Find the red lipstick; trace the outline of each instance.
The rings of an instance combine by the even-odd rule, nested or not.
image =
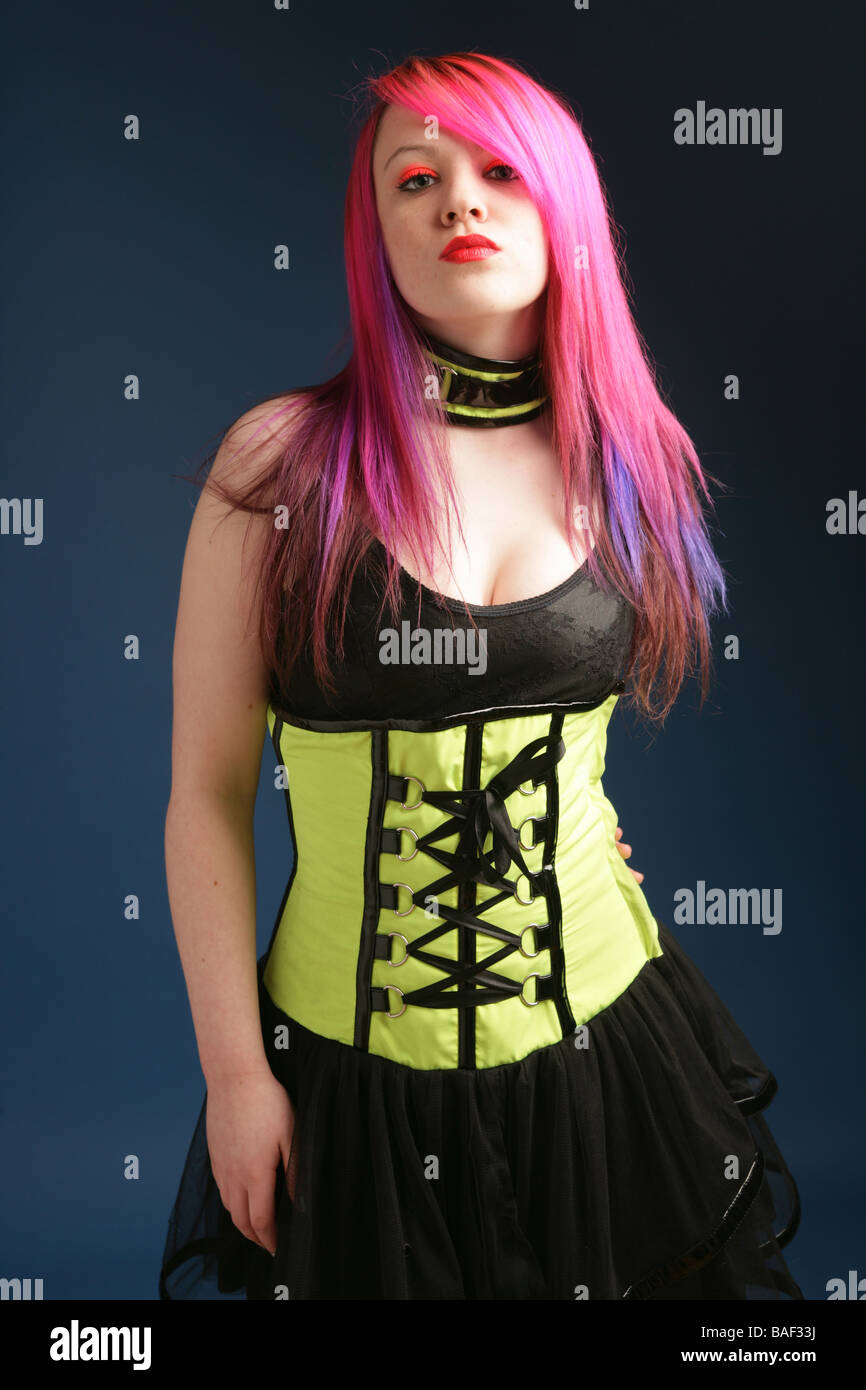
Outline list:
[[[464,262],[485,259],[496,253],[501,249],[490,239],[478,234],[467,236],[461,236],[455,237],[448,243],[440,254],[440,259],[456,262]]]

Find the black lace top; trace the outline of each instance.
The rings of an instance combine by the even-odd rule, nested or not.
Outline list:
[[[444,608],[437,605],[435,592],[422,586],[419,614],[417,580],[401,568],[402,611],[395,622],[387,605],[378,619],[384,583],[385,548],[377,540],[355,576],[346,621],[343,665],[331,658],[338,692],[330,704],[315,680],[311,656],[302,653],[286,682],[272,671],[270,700],[276,710],[312,720],[436,719],[475,710],[599,700],[625,674],[634,628],[634,609],[613,589],[606,593],[592,580],[586,562],[561,584],[543,594],[508,604],[467,606],[480,632],[476,637],[461,600],[449,597]]]

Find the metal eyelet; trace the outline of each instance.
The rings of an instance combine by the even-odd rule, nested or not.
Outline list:
[[[523,826],[530,822],[534,822],[544,821],[547,817],[539,816],[527,816],[520,824],[517,828],[519,844],[522,849],[534,849],[540,842],[536,841],[533,833],[533,842],[527,845],[522,841],[522,832]]]
[[[526,784],[519,785],[518,790],[521,795],[527,796],[531,796],[535,794],[537,790],[537,784],[533,781],[529,781],[529,791],[526,790]]]
[[[540,972],[531,972],[524,980],[521,986],[519,997],[524,1004],[528,1006],[535,1006],[542,1002],[540,999],[530,1000],[524,996],[523,989],[527,981],[532,978],[541,978]]]
[[[408,916],[413,912],[416,906],[413,901],[409,909],[405,911],[401,911],[396,908],[392,909],[395,915],[402,916]],[[396,888],[402,887],[406,888],[410,895],[414,892],[411,886],[403,882],[396,882],[391,885]]]
[[[518,892],[520,879],[527,876],[523,875],[520,875],[514,886],[513,895],[517,902],[523,905],[530,905],[534,902],[537,895],[533,894],[527,899],[523,899]]]
[[[526,932],[540,928],[541,924],[537,923],[531,923],[521,930],[520,937],[520,942],[519,949],[522,955],[527,958],[533,958],[539,956],[542,948],[539,948],[534,951],[530,951],[526,950],[523,943],[523,939]]]
[[[408,958],[408,939],[402,933],[396,932],[387,932],[388,938],[398,937],[403,941],[406,948],[404,955],[400,960],[395,961],[390,958],[390,952],[387,961],[388,965],[394,967],[402,965]]]
[[[398,834],[403,831],[411,835],[416,844],[416,847],[409,856],[404,856],[397,851],[396,858],[402,862],[409,862],[418,854],[417,845],[418,835],[411,828],[399,825],[396,829]]]
[[[389,1018],[399,1018],[406,1011],[407,1007],[404,1002],[399,1013],[393,1013],[389,1010],[385,1011]],[[387,984],[381,987],[387,990],[393,990],[400,994],[402,1000],[404,996],[404,992],[398,987],[392,984]]]
[[[412,775],[406,774],[404,779],[408,782],[414,782],[420,789],[422,794],[417,802],[411,804],[404,802],[399,803],[402,809],[415,809],[422,804],[423,797],[423,793],[426,789],[422,781]]]

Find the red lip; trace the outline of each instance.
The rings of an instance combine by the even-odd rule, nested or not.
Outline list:
[[[452,238],[440,254],[440,259],[446,259],[464,261],[482,259],[500,250],[497,244],[486,237],[478,234],[467,236],[460,236]]]

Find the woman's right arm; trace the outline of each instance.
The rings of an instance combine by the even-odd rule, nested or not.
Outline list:
[[[242,1234],[273,1251],[275,1240],[274,1188],[277,1165],[288,1161],[294,1120],[288,1095],[271,1071],[262,1041],[256,969],[256,897],[253,822],[266,722],[268,675],[258,641],[258,584],[271,517],[255,515],[245,544],[249,513],[231,510],[207,484],[194,511],[184,558],[173,654],[172,781],[165,825],[166,874],[173,925],[189,996],[200,1060],[208,1088],[207,1119],[211,1164],[223,1202]],[[238,485],[252,479],[275,455],[258,434],[255,455],[245,446],[274,407],[268,403],[243,415],[226,435],[209,475]]]

